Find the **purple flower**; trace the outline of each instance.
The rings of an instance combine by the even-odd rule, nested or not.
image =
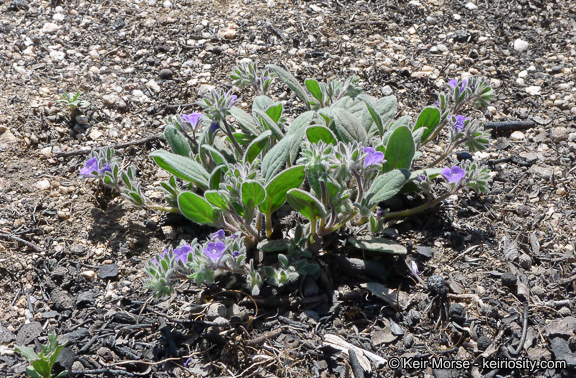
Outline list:
[[[163,259],[165,255],[169,250],[167,249],[165,249],[159,257],[161,258],[159,259]],[[153,263],[156,265],[160,265],[160,263],[156,257],[153,259]]]
[[[83,176],[87,178],[90,177],[97,177],[91,172],[96,172],[103,175],[107,172],[112,172],[112,170],[111,166],[107,163],[106,162],[100,170],[98,167],[98,162],[97,157],[93,157],[87,161],[84,168],[81,168],[80,172]]]
[[[210,126],[210,131],[213,133],[217,131],[220,127],[218,122],[214,121],[216,122],[212,122]]]
[[[372,165],[381,163],[384,159],[384,154],[380,151],[376,151],[371,147],[365,147],[363,152],[368,154],[364,159],[364,168],[365,168]]]
[[[174,250],[173,252],[176,257],[176,260],[180,260],[183,265],[186,265],[188,258],[189,254],[193,252],[193,248],[189,245],[184,245],[180,247],[175,249]]]
[[[457,184],[463,179],[466,174],[465,170],[457,166],[453,166],[452,168],[443,168],[442,173],[442,174],[447,181],[451,183]]]
[[[182,118],[186,121],[191,125],[191,129],[194,130],[196,129],[202,117],[202,114],[200,113],[195,112],[188,115],[184,114],[182,114]]]
[[[416,276],[420,275],[420,274],[417,263],[414,261],[410,261],[410,271],[411,269],[410,275],[416,278]]]
[[[456,88],[458,85],[458,79],[453,79],[449,81],[448,85],[453,88]],[[463,79],[459,88],[459,91],[462,92],[466,87],[467,80]]]
[[[229,101],[229,105],[230,107],[234,105],[237,101],[237,96],[235,95],[231,95]]]
[[[459,133],[463,131],[465,127],[465,122],[470,119],[469,117],[465,117],[461,115],[457,115],[455,116],[451,116],[455,118],[454,123],[454,128],[457,133]]]
[[[207,257],[209,257],[215,264],[219,261],[222,256],[226,246],[222,241],[215,241],[217,242],[212,242],[208,243],[206,247],[203,250]]]
[[[211,235],[211,240],[213,241],[217,240],[224,241],[225,239],[225,233],[223,229],[220,230],[216,232]]]
[[[424,174],[420,174],[417,178],[418,183],[419,182],[423,182],[426,178]]]
[[[240,252],[238,251],[234,251],[233,253],[233,257],[236,258],[240,255]]]

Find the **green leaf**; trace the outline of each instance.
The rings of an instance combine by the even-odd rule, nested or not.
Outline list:
[[[204,194],[205,199],[211,204],[216,207],[220,209],[229,210],[230,208],[229,201],[223,194],[216,190],[207,190]]]
[[[303,113],[298,116],[290,125],[286,133],[287,136],[294,135],[299,133],[303,133],[313,120],[315,116],[316,112],[312,110]]]
[[[397,101],[396,96],[392,95],[380,99],[376,102],[375,106],[376,110],[381,117],[384,130],[387,130],[389,125],[391,124],[396,114],[397,110]]]
[[[68,375],[68,370],[65,370],[63,371],[56,376],[55,378],[59,378],[64,377]]]
[[[290,189],[286,195],[287,201],[293,208],[312,222],[316,221],[319,218],[324,218],[327,216],[326,211],[322,203],[303,190],[297,189]]]
[[[267,130],[253,140],[246,150],[244,156],[244,161],[249,163],[253,162],[268,143],[269,139],[272,134],[271,130]]]
[[[235,159],[233,159],[233,157],[228,157],[234,161],[228,161],[218,150],[211,146],[206,144],[203,144],[200,148],[200,153],[202,157],[210,156],[211,160],[216,164],[214,165],[226,165],[229,163],[235,164]]]
[[[318,102],[321,106],[323,98],[323,94],[319,84],[315,79],[311,79],[309,78],[305,80],[305,85],[306,87]]]
[[[26,369],[26,373],[31,376],[29,377],[36,378],[46,378],[46,376],[43,376],[41,375],[37,372],[36,371],[33,366],[28,366]]]
[[[428,137],[435,129],[438,125],[440,121],[440,112],[438,108],[434,107],[427,107],[422,110],[419,116],[415,125],[414,124],[413,132],[421,128],[425,128],[424,134],[422,135],[421,140],[422,141],[426,140]]]
[[[215,225],[219,221],[220,214],[217,210],[213,209],[209,202],[207,200],[192,192],[182,192],[178,197],[178,205],[183,215],[194,222],[202,225],[205,224]]]
[[[411,131],[407,127],[403,126],[394,130],[386,146],[385,159],[386,161],[383,165],[383,171],[386,172],[391,171],[394,169],[402,168],[409,169],[415,152],[415,146]]]
[[[369,208],[373,206],[392,197],[400,191],[410,176],[410,172],[406,170],[394,170],[376,177],[367,193],[367,196],[371,195]]]
[[[306,131],[307,137],[310,143],[315,144],[321,141],[325,142],[326,144],[330,144],[337,145],[337,140],[335,136],[330,129],[323,126],[310,126]]]
[[[365,129],[356,117],[346,110],[338,107],[332,108],[332,113],[335,125],[336,132],[340,140],[346,143],[356,141],[363,143],[365,140],[367,135]]]
[[[282,139],[271,149],[267,153],[262,160],[262,173],[267,183],[273,176],[277,174],[280,169],[285,163],[287,158],[290,151],[291,141],[294,136],[290,136]]]
[[[252,116],[240,108],[235,106],[233,106],[229,111],[232,116],[236,119],[241,128],[247,132],[252,135],[259,135],[260,131],[258,125]]]
[[[177,128],[172,125],[167,125],[164,131],[164,136],[166,140],[170,145],[171,149],[174,153],[182,156],[189,157],[191,152],[191,149],[187,139]]]
[[[263,125],[266,130],[270,130],[273,134],[276,139],[277,140],[281,140],[284,136],[284,135],[281,130],[275,122],[265,112],[257,109],[254,112],[259,118]]]
[[[160,167],[164,169],[177,177],[189,182],[191,182],[197,185],[203,189],[206,189],[208,185],[209,174],[202,166],[193,159],[170,153],[162,150],[152,152],[150,155]]]
[[[270,214],[282,206],[286,201],[286,194],[290,189],[299,188],[302,184],[306,176],[305,173],[305,167],[302,165],[297,165],[281,172],[272,179],[266,186],[266,199],[260,206],[261,211],[266,214]]]
[[[247,208],[253,208],[257,207],[264,202],[266,196],[266,192],[264,187],[258,181],[249,180],[242,183],[241,188],[241,198],[243,205]]]
[[[275,73],[278,78],[290,87],[294,92],[305,104],[308,109],[312,108],[311,107],[309,98],[305,90],[298,81],[291,73],[280,67],[273,64],[269,64],[265,66]]]
[[[30,363],[36,373],[40,375],[41,377],[48,378],[51,376],[51,367],[48,366],[48,362],[42,359],[38,360],[32,361]]]
[[[361,100],[365,102],[367,110],[368,110],[371,117],[374,122],[379,133],[379,135],[384,135],[384,127],[381,116],[376,109],[376,105],[372,101],[370,97],[364,94],[362,94],[357,97]],[[371,131],[371,126],[366,130],[369,134]]]
[[[15,350],[19,353],[29,361],[37,360],[40,358],[39,357],[36,353],[33,348],[28,347],[24,346],[17,346],[16,345]]]
[[[274,102],[270,97],[263,95],[259,95],[254,98],[253,102],[252,111],[259,110],[264,111],[269,107],[274,104]]]
[[[348,242],[358,249],[389,254],[403,255],[407,255],[407,249],[402,245],[394,241],[382,238],[371,236],[360,236],[358,237],[352,237],[348,239]]]
[[[265,112],[277,125],[280,120],[283,112],[283,106],[281,102],[277,102],[269,106],[265,111]]]
[[[226,172],[228,171],[228,166],[224,165],[219,165],[221,166],[216,167],[212,172],[209,179],[209,189],[214,190],[220,189],[219,188],[219,186],[222,179],[222,175]]]
[[[291,245],[291,241],[287,239],[281,239],[277,240],[265,240],[260,242],[257,246],[258,250],[265,252],[270,252],[270,253],[286,251]]]

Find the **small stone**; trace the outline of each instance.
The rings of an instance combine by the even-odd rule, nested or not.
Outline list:
[[[517,278],[513,273],[509,272],[502,274],[501,279],[502,285],[510,288],[514,288],[515,287],[517,282]]]
[[[442,276],[436,274],[431,276],[428,280],[428,289],[433,296],[439,295],[442,297],[446,296],[448,292],[448,287],[445,280]]]
[[[159,93],[161,90],[160,86],[153,80],[149,80],[146,85],[154,92],[157,93]]]
[[[169,1],[167,0],[163,2],[163,7],[168,9],[172,7],[172,3]]]
[[[79,308],[84,308],[90,306],[94,306],[95,302],[94,298],[94,294],[89,290],[79,294],[76,300],[76,306]]]
[[[80,328],[80,329],[70,332],[58,337],[59,341],[63,342],[66,340],[71,344],[75,344],[89,335],[89,333],[88,329],[84,328]]]
[[[54,61],[61,61],[65,59],[65,55],[67,55],[62,51],[51,51],[50,54],[50,58]]]
[[[230,322],[229,320],[223,317],[217,317],[217,318],[213,320],[213,324],[214,323],[219,326],[227,326]]]
[[[224,38],[225,39],[232,39],[236,38],[237,34],[237,31],[231,28],[229,29],[219,31],[217,37],[220,39]]]
[[[88,281],[92,281],[95,280],[96,276],[96,273],[92,270],[86,270],[81,273]]]
[[[519,52],[526,51],[528,48],[529,44],[528,42],[521,39],[516,39],[514,42],[514,50],[519,51]]]
[[[52,156],[52,147],[46,147],[40,150],[40,154],[46,157],[48,157]]]
[[[58,210],[57,213],[57,214],[59,218],[64,220],[68,219],[70,215],[69,212],[65,212],[65,211]]]
[[[565,127],[556,127],[551,130],[550,137],[553,141],[558,142],[564,141],[568,140],[568,129]]]
[[[172,70],[168,69],[162,69],[159,73],[159,77],[162,79],[167,80],[172,78],[173,77],[173,73]]]
[[[204,97],[213,90],[215,89],[215,86],[206,84],[201,84],[198,90],[197,96],[200,98]]]
[[[477,5],[471,2],[470,2],[465,5],[465,7],[469,10],[475,10],[479,7]]]
[[[172,240],[176,238],[177,237],[177,233],[175,228],[171,226],[162,226],[161,229],[163,233],[166,238]]]
[[[16,336],[16,344],[18,345],[25,346],[31,343],[35,339],[40,336],[43,330],[42,325],[38,322],[32,322],[25,324],[21,327]]]
[[[449,311],[449,316],[451,320],[460,325],[464,325],[463,324],[466,320],[466,311],[464,307],[464,306],[459,303],[455,303],[450,306]]]
[[[492,343],[492,339],[486,336],[482,336],[478,338],[477,343],[477,347],[479,351],[485,351]]]
[[[110,107],[114,105],[116,102],[118,98],[118,96],[113,94],[109,94],[111,95],[106,95],[102,96],[102,98],[103,104]]]
[[[561,316],[568,316],[572,315],[572,309],[569,307],[563,307],[558,310],[558,314]]]
[[[96,50],[92,50],[89,52],[89,56],[93,59],[99,59],[99,52]]]
[[[118,267],[116,263],[112,264],[108,264],[102,265],[99,269],[98,273],[98,277],[102,279],[111,278],[115,278],[118,276],[119,270],[118,272]]]
[[[7,344],[12,342],[16,340],[16,336],[6,328],[1,326],[0,327],[0,344]]]
[[[541,87],[539,86],[530,86],[526,88],[525,87],[526,92],[530,95],[540,95]]]
[[[525,138],[525,134],[523,132],[516,130],[518,131],[514,131],[510,136],[511,139],[518,140],[523,140]]]
[[[66,18],[65,17],[63,14],[59,13],[55,13],[52,18],[55,21],[62,21]]]
[[[521,254],[519,257],[519,263],[522,268],[526,270],[531,270],[532,266],[532,261],[531,257],[527,254]]]
[[[60,31],[60,26],[56,24],[52,23],[47,23],[43,25],[42,32],[50,34],[52,33],[56,33],[59,29]]]
[[[213,320],[219,317],[225,317],[227,313],[227,310],[225,305],[221,303],[211,303],[208,307],[206,312],[206,316],[208,320]]]
[[[94,129],[90,132],[89,136],[92,140],[96,140],[97,139],[104,134],[96,129]]]
[[[50,182],[46,179],[44,179],[37,182],[36,181],[35,187],[40,190],[48,190],[50,187]]]

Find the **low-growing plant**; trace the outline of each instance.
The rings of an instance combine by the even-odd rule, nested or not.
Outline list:
[[[206,250],[206,245],[193,240],[187,259],[179,259],[170,248],[148,265],[147,271],[156,294],[165,294],[171,291],[170,279],[179,274],[199,282],[212,282],[214,270],[235,272],[245,276],[254,294],[264,280],[277,286],[293,281],[300,275],[314,273],[318,267],[312,261],[315,242],[345,227],[359,226],[376,235],[381,231],[385,222],[419,213],[432,207],[464,188],[485,192],[490,177],[487,168],[471,161],[445,167],[441,165],[455,148],[464,147],[472,152],[485,149],[490,137],[478,121],[460,114],[471,107],[484,108],[493,100],[493,93],[486,79],[476,77],[450,81],[434,106],[426,106],[413,122],[408,115],[396,119],[397,101],[395,96],[376,98],[364,93],[355,77],[323,83],[307,78],[303,86],[291,73],[271,63],[260,73],[255,63],[246,63],[235,69],[231,75],[237,86],[254,88],[255,93],[250,114],[237,106],[238,98],[229,91],[215,90],[197,102],[205,112],[169,117],[163,135],[172,151],[158,150],[150,155],[159,166],[174,175],[162,185],[168,207],[153,203],[142,194],[133,166],[120,171],[110,149],[91,155],[82,174],[101,178],[105,184],[114,187],[137,205],[181,214],[196,223],[220,228],[237,236],[229,245],[224,235],[220,242],[226,244],[221,260],[215,261]],[[288,85],[307,109],[290,121],[282,103],[266,96],[273,77]],[[384,201],[409,192],[422,192],[426,198],[424,204],[399,211],[391,211],[383,205]],[[294,230],[283,230],[273,214],[286,204],[308,221]],[[259,262],[244,256],[242,248],[259,249],[265,252],[280,252],[276,265],[257,268]],[[448,127],[448,144],[438,156],[425,156],[422,146],[433,142]],[[362,248],[382,249],[387,241],[376,236],[362,240]],[[275,229],[290,237],[271,240]],[[230,258],[238,250],[242,259]],[[442,183],[444,190],[439,192],[437,183]],[[358,237],[351,242],[359,244]]]
[[[67,376],[69,371],[65,370],[54,376],[52,372],[53,367],[61,351],[67,343],[61,344],[58,342],[56,333],[52,333],[48,338],[47,343],[42,348],[41,352],[38,355],[33,348],[22,346],[18,346],[14,349],[27,359],[31,365],[26,368],[26,373],[33,378],[51,378],[53,377],[58,378]]]
[[[79,97],[83,94],[80,90],[75,93],[66,93],[62,94],[62,98],[56,101],[66,104],[65,105],[69,108],[72,120],[74,120],[78,109],[81,107],[87,107],[91,104],[88,101],[82,100]]]

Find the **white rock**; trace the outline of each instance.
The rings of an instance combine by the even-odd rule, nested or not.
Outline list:
[[[490,81],[493,88],[497,88],[501,87],[502,83],[502,81],[498,79],[491,79],[491,81]]]
[[[528,73],[528,71],[526,70],[522,70],[524,71],[519,72],[518,77],[521,78],[527,77]]]
[[[65,53],[62,51],[51,51],[50,54],[50,58],[54,61],[60,61],[64,60],[65,56]]]
[[[446,45],[442,44],[438,44],[437,47],[438,50],[442,52],[445,52],[449,51],[448,47]]]
[[[523,78],[517,78],[516,81],[517,84],[521,86],[522,86],[526,83],[525,82]]]
[[[518,140],[523,140],[525,137],[524,133],[520,131],[514,131],[510,136],[511,139]]]
[[[168,1],[164,1],[163,6],[164,8],[168,8],[167,9],[172,7],[172,3],[171,2],[167,0]]]
[[[203,97],[215,89],[215,86],[206,84],[203,84],[199,87],[197,96],[201,98]]]
[[[65,17],[63,14],[59,13],[55,13],[53,16],[53,20],[58,21],[62,21],[66,18]]]
[[[157,1],[156,3],[156,0],[149,0],[148,3],[148,5],[152,6],[156,5]]]
[[[541,86],[531,86],[526,88],[526,92],[531,95],[540,95]]]
[[[99,137],[103,135],[103,133],[95,129],[94,129],[90,132],[89,137],[94,140],[95,140],[99,138]]]
[[[465,5],[465,7],[469,10],[475,10],[479,7],[477,5],[471,2],[470,2]]]
[[[109,106],[113,106],[116,102],[118,98],[118,96],[114,94],[109,94],[111,95],[106,95],[102,96],[102,100],[104,105]]]
[[[232,29],[229,29],[225,30],[220,30],[218,33],[217,37],[220,39],[224,38],[225,39],[234,39],[237,35],[237,34],[236,30]]]
[[[529,44],[528,42],[521,39],[516,39],[514,42],[514,48],[515,50],[520,52],[525,51],[528,49]]]
[[[42,154],[44,156],[48,157],[52,155],[52,147],[46,147],[40,150],[40,154]]]
[[[161,90],[160,86],[152,79],[148,81],[146,85],[153,91],[156,93],[159,93]]]
[[[144,93],[140,90],[136,89],[132,91],[132,95],[135,97],[143,97],[144,95]]]
[[[35,187],[40,190],[46,190],[50,188],[50,182],[46,179],[44,179],[37,182],[36,181]]]
[[[98,59],[99,57],[99,52],[96,50],[91,50],[89,53],[90,57],[93,59]]]
[[[409,2],[408,5],[415,7],[420,7],[423,5],[420,2],[413,0]]]
[[[45,33],[54,33],[60,30],[60,26],[56,24],[52,23],[47,23],[43,25],[42,31]]]
[[[458,14],[453,14],[453,18],[458,21],[461,20],[461,16]]]

